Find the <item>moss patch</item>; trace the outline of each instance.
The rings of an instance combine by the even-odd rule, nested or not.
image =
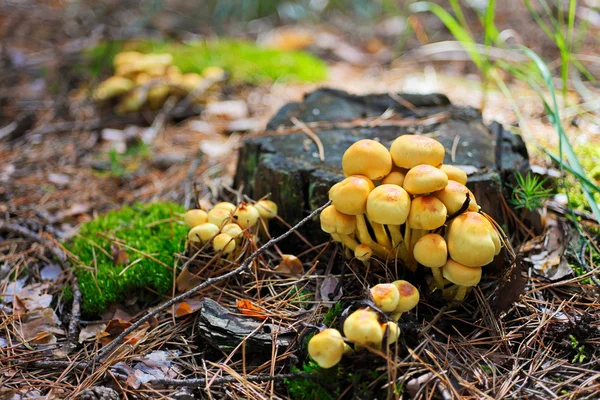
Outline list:
[[[104,311],[110,303],[117,302],[133,295],[152,292],[167,293],[171,290],[173,282],[173,268],[175,261],[175,254],[184,251],[187,227],[179,223],[175,213],[184,211],[180,205],[169,203],[155,203],[148,205],[137,205],[110,212],[82,226],[76,238],[66,244],[67,249],[79,258],[83,264],[75,269],[82,294],[82,312],[86,315],[96,315]],[[116,265],[112,253],[111,247],[116,241],[120,244],[121,250],[127,252],[128,260],[127,265]]]
[[[574,150],[588,178],[597,185],[600,185],[600,146],[595,142],[585,146],[578,146]],[[581,185],[577,178],[570,174],[567,174],[566,183],[566,190],[561,187],[559,192],[568,193],[571,206],[581,210],[590,211],[586,198],[582,190]],[[592,192],[596,202],[600,204],[600,193]]]
[[[173,57],[173,64],[180,68],[182,72],[186,73],[190,72],[201,73],[203,69],[209,66],[218,66],[227,71],[231,76],[231,80],[235,83],[249,83],[254,84],[267,81],[291,81],[314,82],[325,80],[327,73],[327,65],[321,60],[305,52],[299,51],[284,51],[260,47],[252,42],[228,39],[197,41],[184,44],[180,43],[148,40],[104,43],[88,51],[91,57],[90,70],[96,75],[112,64],[112,60],[117,53],[124,50],[133,50],[145,53],[170,53]]]

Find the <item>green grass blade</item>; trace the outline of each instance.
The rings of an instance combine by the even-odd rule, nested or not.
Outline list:
[[[462,27],[460,23],[449,13],[445,9],[438,5],[430,2],[418,2],[412,4],[409,9],[413,12],[431,12],[437,16],[466,51],[476,66],[481,70],[484,66],[484,62],[481,55],[478,50],[475,42],[473,38],[466,29]]]
[[[585,177],[585,173],[579,161],[561,124],[558,105],[556,100],[555,91],[550,71],[544,61],[534,52],[528,48],[524,47],[522,49],[525,54],[535,62],[543,77],[548,90],[550,93],[552,101],[552,108],[544,101],[545,105],[550,113],[552,123],[559,136],[559,148],[560,150],[559,159],[562,159],[563,145],[565,154],[571,170],[575,171],[580,175]],[[599,222],[600,220],[600,210],[587,185],[580,184],[590,208]]]

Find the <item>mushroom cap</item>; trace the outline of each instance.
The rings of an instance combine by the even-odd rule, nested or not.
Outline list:
[[[221,229],[221,232],[229,235],[234,238],[234,239],[243,234],[243,229],[238,225],[234,223],[227,223],[229,224],[225,224]]]
[[[360,261],[365,262],[369,260],[372,256],[373,254],[373,250],[368,245],[364,244],[360,244],[355,248],[354,252],[355,258],[359,260]]]
[[[396,323],[392,321],[389,321],[381,325],[381,328],[384,335],[385,335],[386,329],[388,329],[387,344],[392,344],[396,342],[399,337],[400,333],[400,329]]]
[[[249,204],[245,203],[241,203],[237,208],[233,214],[233,218],[238,225],[245,229],[246,228],[254,226],[258,222],[259,218],[259,214],[255,207]]]
[[[231,212],[225,209],[221,208],[214,208],[207,212],[208,220],[207,221],[220,227],[226,224],[230,221],[232,216]]]
[[[348,235],[354,232],[355,228],[356,220],[354,216],[345,214],[338,211],[334,205],[330,205],[320,212],[320,218],[321,228],[325,233],[335,234]]]
[[[379,180],[391,172],[392,166],[392,159],[386,147],[374,140],[364,139],[356,142],[349,147],[344,153],[342,159],[342,166],[345,177],[353,175],[362,175],[366,176],[372,180]]]
[[[208,217],[206,211],[199,209],[193,209],[187,211],[184,215],[184,221],[188,227],[192,228],[208,221]]]
[[[371,191],[368,197],[366,210],[370,220],[379,224],[400,225],[404,223],[409,215],[410,205],[410,197],[406,191],[400,186],[391,184],[384,184],[377,187]]]
[[[396,286],[387,282],[382,284],[378,284],[372,287],[370,290],[371,295],[376,306],[380,309],[385,312],[392,312],[397,308],[399,300],[400,295],[398,290]]]
[[[118,67],[124,64],[133,63],[137,62],[139,60],[144,57],[144,54],[134,51],[124,51],[116,54],[113,59],[113,67]]]
[[[446,206],[448,214],[453,214],[460,210],[466,198],[468,192],[470,201],[468,211],[478,211],[479,207],[473,194],[467,187],[460,183],[449,179],[447,186],[442,189],[431,194],[440,200]]]
[[[435,229],[441,226],[446,222],[447,212],[446,208],[442,202],[433,196],[418,196],[412,200],[408,217],[408,223],[410,227],[414,229],[431,230]]]
[[[377,314],[371,309],[366,308],[357,310],[348,316],[344,322],[343,328],[344,334],[347,338],[358,344],[365,346],[370,346],[378,348],[381,344],[383,333],[379,324]]]
[[[309,354],[321,368],[330,368],[339,363],[344,353],[345,348],[343,339],[338,330],[329,328],[322,331],[311,338],[308,344],[308,352]]]
[[[256,202],[254,206],[258,211],[261,218],[268,220],[273,218],[277,215],[278,211],[278,207],[276,203],[270,200],[263,199]]]
[[[212,209],[224,209],[232,213],[237,209],[237,206],[232,203],[228,202],[220,202],[216,204],[215,204]]]
[[[431,268],[438,268],[443,266],[446,264],[448,255],[447,245],[444,239],[440,234],[430,233],[420,238],[416,243],[413,250],[414,257],[423,266]]]
[[[495,248],[495,255],[497,255],[500,253],[502,246],[502,242],[501,242],[499,234],[496,229],[492,226],[492,231],[491,233]]]
[[[403,185],[406,173],[406,172],[395,170],[396,171],[392,171],[381,180],[381,184],[392,184],[396,185],[401,186]]]
[[[329,193],[329,197],[339,211],[349,215],[365,214],[366,210],[367,199],[374,186],[373,182],[368,177],[361,175],[352,175],[337,183],[330,188]]]
[[[443,189],[448,183],[448,177],[444,172],[437,168],[427,164],[420,164],[410,169],[406,175],[403,186],[407,192],[413,195],[419,195],[437,191]]]
[[[447,174],[449,180],[455,181],[465,186],[467,182],[467,175],[465,171],[453,165],[444,164],[439,168]]]
[[[211,223],[206,222],[199,225],[191,229],[188,234],[188,240],[191,242],[198,242],[205,243],[218,234],[219,230],[218,226]]]
[[[299,275],[303,273],[304,269],[301,261],[295,256],[291,254],[283,254],[282,259],[279,265],[274,270],[281,273],[287,273]]]
[[[496,252],[496,247],[493,239],[492,232],[493,228],[487,219],[480,214],[475,212],[465,212],[452,220],[448,226],[447,237],[447,241],[449,256],[457,262],[463,264],[468,267],[478,267],[486,265],[492,262]]]
[[[403,135],[394,140],[391,146],[390,151],[394,164],[399,167],[406,168],[412,168],[420,164],[427,164],[433,166],[439,165],[443,162],[445,150],[441,143],[434,139],[418,135]]]
[[[94,100],[98,101],[102,101],[110,99],[116,97],[120,96],[128,92],[135,87],[135,83],[129,79],[118,76],[112,76],[99,84],[93,94]]]
[[[480,282],[482,273],[481,267],[468,267],[449,258],[447,262],[442,269],[443,277],[453,283],[462,286],[470,287],[475,286]]]
[[[403,280],[398,280],[391,283],[398,289],[400,297],[398,304],[394,312],[397,313],[403,313],[408,311],[414,308],[418,303],[420,299],[420,295],[417,289],[410,282]]]
[[[213,245],[213,249],[217,252],[221,251],[224,254],[230,254],[235,250],[236,246],[235,240],[229,235],[225,233],[220,233],[214,237],[212,244]]]

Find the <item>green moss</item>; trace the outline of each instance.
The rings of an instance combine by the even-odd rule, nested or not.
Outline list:
[[[338,318],[342,313],[344,309],[341,301],[339,301],[325,313],[323,317],[323,322],[326,326],[331,327],[334,325]]]
[[[291,372],[298,373],[307,373],[312,374],[310,378],[300,378],[288,379],[284,380],[288,387],[289,394],[292,399],[308,399],[331,400],[338,398],[341,393],[341,377],[339,365],[329,369],[320,368],[314,361],[310,361],[301,366],[303,368],[293,367]]]
[[[82,294],[82,312],[86,315],[95,315],[103,311],[110,303],[122,301],[128,297],[156,292],[167,293],[171,290],[173,282],[173,267],[175,263],[175,254],[184,250],[187,227],[179,223],[173,213],[185,211],[181,206],[170,203],[155,203],[148,205],[137,205],[110,212],[82,226],[76,238],[65,245],[83,264],[75,269]],[[120,248],[128,254],[128,265],[116,265],[112,257],[111,246],[117,238],[123,244]]]
[[[173,63],[185,73],[190,72],[201,73],[203,69],[209,66],[219,66],[229,73],[233,82],[254,84],[267,81],[291,81],[314,82],[325,80],[327,73],[327,67],[324,62],[308,53],[300,51],[284,51],[260,47],[251,42],[231,39],[221,39],[206,41],[197,41],[184,44],[172,42],[147,40],[122,42],[108,42],[100,45],[88,51],[92,59],[89,68],[95,76],[112,63],[112,58],[121,50],[133,50],[145,53],[171,53],[174,59]]]
[[[596,143],[591,143],[585,146],[580,146],[574,149],[586,175],[595,185],[600,185],[600,146]],[[566,188],[559,188],[560,192],[568,194],[570,205],[575,208],[580,210],[591,211],[581,187],[581,184],[577,178],[567,173],[566,184]],[[600,193],[592,193],[596,202],[600,203]]]

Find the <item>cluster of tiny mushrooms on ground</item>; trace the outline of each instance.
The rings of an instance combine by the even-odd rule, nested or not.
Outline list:
[[[471,288],[480,282],[483,266],[490,264],[501,249],[503,234],[498,224],[490,217],[481,211],[472,192],[466,186],[467,174],[458,167],[443,164],[445,150],[442,144],[429,137],[417,135],[402,135],[391,144],[390,150],[375,140],[359,140],[348,148],[341,159],[345,179],[330,187],[329,196],[332,203],[320,213],[321,228],[344,246],[347,255],[352,256],[368,265],[373,256],[384,262],[401,260],[401,264],[415,273],[419,264],[431,271],[431,290],[440,290],[449,302],[461,302]],[[415,307],[419,301],[419,291],[408,281],[399,281],[378,284],[370,289],[370,296],[378,310],[392,315],[384,323],[380,322],[381,313],[369,307],[359,309],[350,314],[343,323],[344,338],[337,329],[325,329],[311,338],[308,347],[309,355],[323,368],[331,368],[339,362],[343,355],[361,348],[377,350],[398,340],[400,330],[396,322],[403,313]],[[353,350],[346,342],[354,344]]]
[[[124,51],[115,55],[113,62],[115,74],[99,84],[93,94],[94,101],[101,102],[116,101],[115,111],[120,114],[133,113],[146,106],[153,110],[159,110],[170,96],[179,99],[186,97],[198,89],[206,90],[216,83],[224,80],[226,75],[223,69],[214,66],[206,67],[201,74],[195,73],[187,73],[183,74],[179,68],[173,64],[173,58],[171,54],[144,54],[133,51]]]

